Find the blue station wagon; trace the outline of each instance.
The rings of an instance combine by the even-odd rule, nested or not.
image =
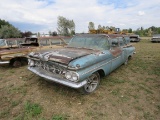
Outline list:
[[[105,34],[78,34],[73,37],[70,41],[66,47],[63,47],[58,49],[54,49],[36,52],[31,52],[28,56],[29,61],[28,64],[29,64],[28,69],[34,73],[48,80],[55,82],[74,88],[79,89],[83,94],[87,94],[91,93],[96,90],[100,82],[100,78],[107,75],[114,70],[123,64],[127,63],[129,57],[132,57],[135,51],[135,47],[134,47],[128,43],[129,39],[125,39],[125,37],[110,37],[109,35]]]

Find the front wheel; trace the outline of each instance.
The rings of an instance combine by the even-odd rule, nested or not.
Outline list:
[[[21,67],[22,65],[21,61],[19,60],[15,60],[12,65],[14,67]]]
[[[87,84],[83,86],[83,87],[79,89],[82,94],[89,94],[95,91],[99,85],[100,81],[100,76],[98,72],[96,72],[92,74],[87,80]]]
[[[21,60],[17,58],[13,58],[15,59],[11,59],[10,62],[10,66],[13,67],[21,67],[22,65]]]

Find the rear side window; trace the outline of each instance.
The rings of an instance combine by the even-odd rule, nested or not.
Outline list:
[[[119,45],[117,37],[116,39],[112,39],[112,47],[118,47]]]
[[[14,40],[7,40],[7,45],[9,46],[13,45],[17,45],[17,42]]]
[[[58,39],[51,39],[51,45],[61,45],[65,43],[61,40],[59,39]]]
[[[6,46],[5,40],[1,39],[0,40],[0,46]]]
[[[49,46],[50,45],[50,41],[48,40],[39,40],[40,45],[43,46]]]

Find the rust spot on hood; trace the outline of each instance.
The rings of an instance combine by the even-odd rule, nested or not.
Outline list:
[[[67,48],[59,48],[61,49],[52,50],[45,52],[41,51],[40,54],[41,54],[40,57],[41,55],[40,59],[43,60],[47,60],[45,59],[49,60],[62,63],[67,64],[71,61],[77,58],[79,58],[87,55],[92,54],[99,52],[98,50],[94,50],[79,48],[69,48],[65,47]]]

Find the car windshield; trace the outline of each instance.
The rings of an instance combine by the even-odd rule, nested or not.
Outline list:
[[[5,40],[4,39],[0,39],[0,44],[1,48],[2,46],[6,46]]]
[[[82,48],[90,49],[99,50],[103,50],[110,49],[110,47],[108,39],[106,36],[94,35],[78,35],[80,36],[76,36],[71,39],[67,47]]]

